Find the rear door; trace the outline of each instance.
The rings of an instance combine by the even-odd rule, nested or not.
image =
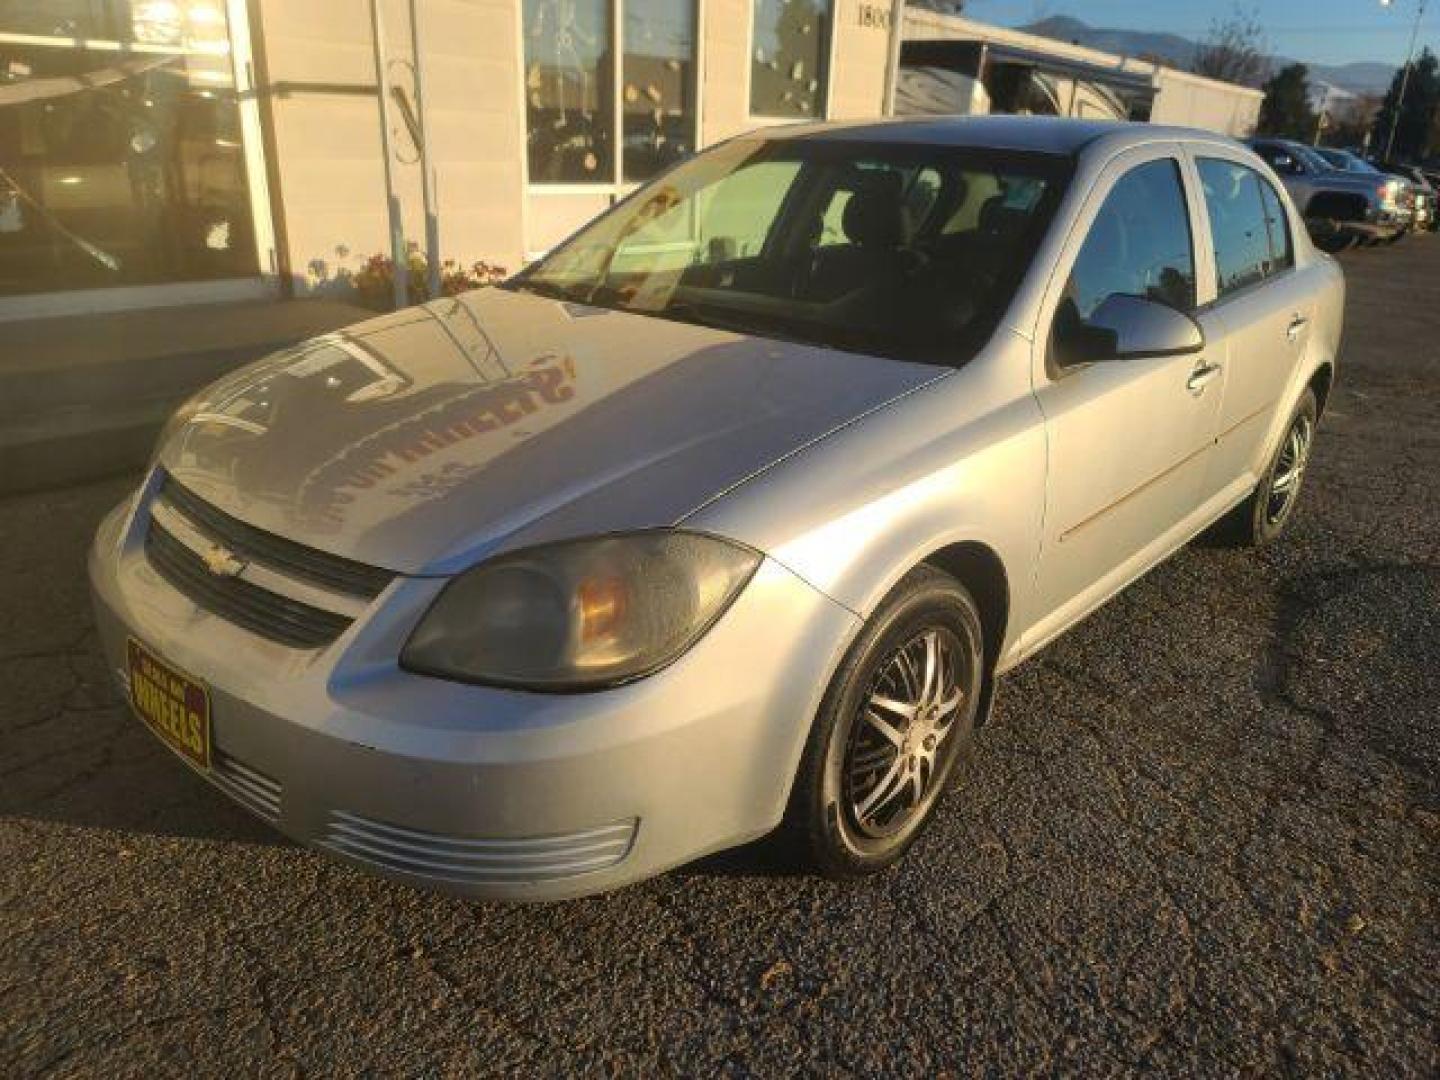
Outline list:
[[[1294,223],[1273,183],[1241,158],[1228,156],[1222,148],[1197,148],[1194,164],[1203,198],[1212,253],[1213,300],[1198,314],[1203,327],[1221,356],[1225,372],[1215,450],[1204,483],[1205,497],[1256,479],[1263,468],[1270,422],[1283,399],[1304,353],[1314,312],[1314,292],[1294,263]]]
[[[1123,153],[1102,172],[1080,217],[1037,326],[1036,396],[1045,415],[1048,446],[1046,513],[1036,583],[1035,640],[1040,641],[1104,598],[1159,553],[1157,542],[1196,511],[1213,444],[1220,399],[1221,373],[1209,347],[1197,354],[1110,360],[1066,368],[1052,342],[1057,317],[1086,318],[1111,294],[1139,295],[1190,313],[1196,308],[1196,243],[1200,205],[1188,187],[1182,153],[1175,144],[1156,144]]]

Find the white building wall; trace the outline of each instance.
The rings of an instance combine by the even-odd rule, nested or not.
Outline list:
[[[1195,127],[1216,131],[1239,138],[1247,137],[1254,133],[1264,95],[1260,91],[1198,76],[1161,66],[1157,74],[1159,88],[1152,115],[1153,122]]]
[[[271,120],[272,173],[279,182],[272,196],[282,220],[290,274],[301,289],[326,287],[340,271],[357,269],[369,255],[388,251],[388,231],[368,0],[254,0],[252,28],[262,43]],[[517,267],[522,244],[523,111],[519,59],[519,0],[423,0],[421,32],[425,43],[426,111],[438,181],[443,255],[466,262],[481,259]],[[424,224],[419,165],[398,112],[394,116],[397,188],[402,202],[407,237],[423,246]],[[404,0],[388,0],[383,10],[393,80],[405,79],[413,55]]]
[[[270,162],[282,260],[299,291],[323,291],[389,246],[368,0],[249,0],[266,91]],[[532,186],[526,177],[524,76],[522,60],[522,0],[421,0],[426,109],[437,179],[443,256],[468,263],[479,258],[514,269],[583,225],[629,189],[621,184]],[[702,147],[776,121],[750,114],[750,78],[754,11],[752,0],[699,0],[698,143]],[[826,118],[876,117],[882,113],[889,48],[891,0],[833,0]],[[396,182],[408,239],[423,246],[424,226],[419,167],[403,122],[393,109]],[[407,81],[413,53],[405,0],[386,0],[383,10],[392,81]]]

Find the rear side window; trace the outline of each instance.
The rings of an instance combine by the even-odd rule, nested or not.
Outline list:
[[[1280,197],[1269,181],[1262,177],[1258,177],[1263,198],[1271,255],[1271,273],[1277,273],[1294,266],[1294,252],[1288,217]]]
[[[1116,182],[1094,220],[1074,266],[1065,296],[1075,306],[1071,314],[1087,320],[1109,296],[1120,294],[1149,298],[1187,312],[1195,307],[1193,242],[1178,162],[1167,157],[1135,167]]]
[[[1293,264],[1293,251],[1286,218],[1277,194],[1257,172],[1243,165],[1222,159],[1199,158],[1197,164],[1202,184],[1215,251],[1218,297],[1223,298],[1277,273]]]

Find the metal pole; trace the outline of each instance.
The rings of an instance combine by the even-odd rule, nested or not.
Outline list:
[[[1428,0],[1419,0],[1400,88],[1394,108],[1383,161],[1388,163],[1391,159],[1399,121],[1410,79],[1416,45],[1421,24]]]
[[[904,26],[904,16],[906,0],[893,0],[891,7],[890,22],[890,35],[888,43],[885,73],[885,83],[882,94],[882,115],[889,116],[894,114],[895,96]]]
[[[425,105],[423,70],[423,56],[416,0],[409,0],[409,18],[414,60],[415,87],[417,120],[420,132],[420,165],[422,173],[422,192],[425,227],[428,295],[432,300],[440,295],[441,268],[439,240],[438,212],[436,207],[435,176],[431,161],[427,117]]]
[[[370,0],[374,61],[376,72],[382,147],[390,244],[393,269],[394,305],[397,310],[408,305],[408,272],[401,206],[395,187],[390,134],[391,122],[387,72],[388,68],[384,39],[384,32],[379,0]]]

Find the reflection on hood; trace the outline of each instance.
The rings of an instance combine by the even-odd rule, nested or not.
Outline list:
[[[672,524],[713,496],[864,411],[944,374],[943,369],[858,356],[493,289],[482,290],[379,318],[277,354],[212,386],[194,419],[162,448],[162,462],[181,483],[240,519],[297,541],[401,572],[444,572],[499,544],[618,529]]]

